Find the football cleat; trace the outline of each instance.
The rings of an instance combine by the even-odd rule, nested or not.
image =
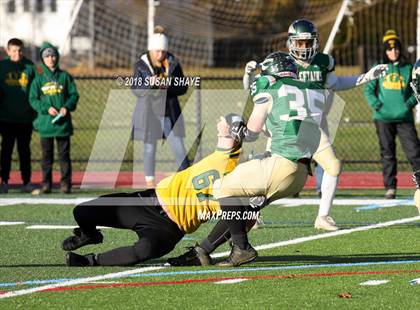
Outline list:
[[[335,221],[329,216],[317,216],[314,226],[316,229],[330,231],[336,231],[340,229],[336,226],[336,225]]]
[[[99,230],[96,230],[94,234],[90,235],[85,234],[79,227],[73,230],[74,235],[67,238],[62,242],[62,249],[66,251],[72,251],[89,244],[98,244],[103,242],[103,236]]]
[[[167,262],[172,266],[207,266],[212,265],[212,259],[208,253],[201,247],[197,243],[194,247],[192,246],[187,248],[188,250],[187,252],[177,257],[167,259]]]
[[[257,251],[250,245],[248,245],[248,248],[244,250],[235,245],[233,245],[228,259],[217,264],[218,266],[225,267],[237,267],[247,263],[249,263],[256,259],[258,255]]]
[[[396,189],[394,189],[390,188],[392,189],[387,189],[387,191],[386,191],[384,196],[386,200],[387,199],[395,199],[396,197]]]
[[[72,252],[68,252],[67,254],[66,252],[66,266],[71,267],[80,267],[95,266],[97,265],[95,255],[93,253],[85,255],[80,255]]]

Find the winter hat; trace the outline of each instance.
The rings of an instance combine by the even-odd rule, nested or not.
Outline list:
[[[49,47],[45,49],[42,52],[42,58],[45,58],[49,56],[57,56],[57,51],[53,48]]]
[[[158,50],[167,51],[168,49],[168,39],[166,35],[164,33],[164,28],[160,26],[156,26],[154,30],[154,32],[151,36],[148,43],[148,50]]]
[[[384,50],[395,48],[401,49],[401,43],[397,34],[396,31],[391,29],[392,30],[387,30],[384,36],[383,37]]]

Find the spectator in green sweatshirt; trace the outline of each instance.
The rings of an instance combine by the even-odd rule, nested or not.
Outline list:
[[[30,144],[32,133],[32,124],[34,112],[29,103],[28,96],[30,85],[35,76],[36,71],[33,62],[23,56],[23,42],[16,38],[8,40],[7,49],[8,57],[0,61],[0,133],[2,137],[0,157],[1,177],[0,193],[7,193],[10,174],[12,154],[16,141],[19,156],[21,176],[23,181],[22,192],[30,192],[32,188],[30,183],[31,175],[31,157]]]
[[[74,80],[68,72],[59,69],[59,54],[57,49],[52,45],[48,43],[44,43],[40,49],[40,53],[42,61],[42,73],[38,74],[31,85],[30,94],[30,104],[37,113],[36,117],[33,124],[35,130],[39,131],[42,151],[42,162],[41,162],[43,177],[41,191],[43,193],[50,193],[52,186],[52,169],[54,158],[54,138],[57,142],[57,145],[59,157],[61,174],[61,192],[66,193],[71,193],[71,178],[70,137],[73,133],[71,114],[76,108],[79,97]]]
[[[404,152],[414,171],[420,170],[420,144],[414,123],[413,113],[412,109],[417,103],[410,86],[412,65],[408,63],[405,57],[402,53],[402,45],[397,33],[393,30],[388,30],[383,38],[383,63],[388,64],[388,70],[385,76],[375,81],[369,82],[365,88],[365,97],[372,110],[377,134],[379,139],[380,153],[383,170],[384,186],[386,190],[385,194],[385,198],[392,199],[396,198],[397,180],[397,170],[396,147],[395,139],[398,134]]]

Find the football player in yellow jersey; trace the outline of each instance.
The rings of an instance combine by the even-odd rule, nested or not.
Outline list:
[[[109,194],[76,206],[73,211],[74,217],[79,227],[74,229],[74,235],[67,238],[62,242],[62,247],[65,251],[73,251],[85,245],[102,243],[103,236],[96,226],[104,226],[132,230],[137,233],[139,240],[133,245],[117,248],[103,253],[82,255],[70,252],[66,256],[66,265],[71,266],[110,266],[133,265],[154,258],[160,257],[170,252],[185,234],[192,233],[208,218],[205,214],[216,214],[220,209],[220,205],[212,196],[213,182],[233,170],[237,164],[239,158],[241,145],[236,143],[228,134],[229,124],[243,120],[239,115],[230,114],[225,118],[221,118],[217,125],[218,135],[217,150],[196,164],[163,180],[158,184],[157,188],[139,192]]]

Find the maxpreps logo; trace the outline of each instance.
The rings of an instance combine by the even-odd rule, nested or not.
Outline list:
[[[5,84],[9,86],[16,86],[24,88],[27,87],[28,83],[28,78],[25,72],[14,71],[12,72],[7,73],[5,80]]]
[[[44,95],[54,95],[62,93],[63,89],[63,87],[62,85],[57,83],[58,82],[47,82],[41,89]]]
[[[405,89],[406,85],[406,83],[403,76],[396,73],[392,73],[387,75],[386,75],[384,80],[383,83],[383,87],[386,89],[392,89],[396,90]]]

